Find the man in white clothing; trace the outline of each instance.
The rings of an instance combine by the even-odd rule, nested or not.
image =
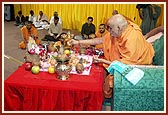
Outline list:
[[[37,20],[37,17],[35,15],[33,10],[30,10],[30,13],[28,21],[31,21],[34,25]]]
[[[48,32],[48,35],[45,35],[44,39],[41,40],[46,41],[55,41],[53,42],[58,41],[58,38],[62,32],[62,26],[59,22],[58,24],[59,18],[58,17],[54,17],[54,22],[50,24]]]
[[[54,23],[54,17],[58,17],[59,18],[59,22],[57,23],[60,23],[62,26],[62,19],[58,16],[58,12],[55,11],[53,16],[52,16],[50,20],[50,24],[53,23]]]
[[[39,15],[35,24],[35,27],[41,27],[45,29],[48,29],[49,28],[49,24],[47,16],[41,11],[39,11]]]

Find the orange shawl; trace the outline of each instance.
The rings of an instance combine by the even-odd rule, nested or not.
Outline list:
[[[150,64],[152,63],[152,59],[154,55],[154,50],[151,44],[146,41],[145,40],[142,34],[141,30],[138,25],[135,24],[129,21],[128,22],[128,26],[124,32],[123,32],[121,36],[117,38],[112,38],[108,33],[105,37],[104,35],[103,45],[105,58],[110,61],[112,61],[117,60],[122,62],[126,64]]]
[[[28,40],[32,33],[33,34],[34,34],[35,37],[38,37],[38,32],[34,26],[31,27],[33,28],[31,28],[29,33],[28,29],[25,27],[27,26],[25,26],[21,28],[22,33],[25,40],[28,42]]]

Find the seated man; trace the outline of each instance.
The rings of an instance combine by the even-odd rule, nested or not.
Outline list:
[[[106,35],[108,32],[105,28],[105,24],[101,24],[99,25],[99,29],[100,30],[96,31],[96,38],[100,38]],[[99,44],[95,46],[97,49],[103,49],[103,44]]]
[[[48,19],[46,15],[41,11],[39,11],[39,15],[35,24],[35,27],[41,27],[47,29],[48,29],[49,25]]]
[[[22,11],[19,11],[17,16],[16,17],[16,21],[15,25],[18,26],[23,26],[25,23],[25,18],[23,14],[22,16]]]
[[[26,49],[27,44],[29,39],[29,37],[33,37],[37,45],[41,44],[40,43],[40,40],[38,38],[38,32],[34,26],[32,26],[32,22],[30,21],[27,22],[29,23],[25,26],[21,28],[22,35],[23,41],[22,40],[19,44],[19,48],[24,49]]]
[[[93,17],[89,17],[88,16],[87,21],[86,23],[82,25],[81,36],[82,34],[83,39],[86,39],[95,38],[95,25],[91,22],[93,22]]]
[[[58,37],[62,32],[62,26],[59,22],[58,24],[59,20],[59,18],[58,17],[54,17],[54,23],[52,23],[50,24],[48,34],[50,35],[45,35],[45,38],[41,40],[48,41],[58,41],[57,37],[58,39]]]
[[[37,20],[37,17],[35,15],[33,10],[30,10],[30,14],[28,20],[29,21],[31,21],[34,25]]]
[[[57,23],[60,23],[62,26],[62,21],[61,17],[58,16],[58,12],[55,11],[53,16],[52,16],[50,20],[50,24],[53,23],[54,23],[54,17],[58,17],[59,18],[59,22]]]

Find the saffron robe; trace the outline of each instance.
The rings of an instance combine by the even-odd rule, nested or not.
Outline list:
[[[137,25],[130,21],[128,21],[128,26],[124,32],[123,32],[121,36],[117,38],[113,38],[110,34],[110,33],[104,36],[103,45],[105,58],[110,61],[112,61],[117,60],[122,62],[126,64],[139,64],[137,65],[144,64],[151,64],[154,56],[154,50],[152,44],[148,43],[144,38],[142,34],[141,30],[138,25]]]
[[[38,32],[34,26],[33,25],[30,31],[27,31],[29,30],[25,27],[27,26],[25,26],[21,28],[21,31],[26,42],[26,43],[23,41],[22,40],[19,44],[19,48],[24,49],[26,48],[26,45],[29,39],[29,37],[33,35],[34,36],[37,38],[38,38]],[[35,40],[37,45],[39,45],[41,41],[38,39]]]

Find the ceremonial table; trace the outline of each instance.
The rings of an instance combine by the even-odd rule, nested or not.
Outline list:
[[[47,72],[41,72],[37,74],[32,74],[31,71],[26,71],[24,66],[26,65],[24,64],[20,67],[4,81],[4,110],[7,111],[101,111],[102,109],[102,103],[104,98],[102,89],[103,83],[103,67],[92,64],[92,69],[91,67],[90,75],[86,75],[70,74],[70,78],[67,80],[60,80],[56,78],[56,74],[50,74]]]

